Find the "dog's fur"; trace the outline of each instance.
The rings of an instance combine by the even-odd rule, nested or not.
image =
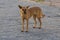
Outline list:
[[[40,25],[39,29],[40,29],[42,25],[41,18],[43,18],[45,16],[42,12],[41,8],[37,7],[35,7],[29,8],[29,6],[25,7],[23,7],[19,5],[18,6],[20,10],[20,14],[22,18],[22,32],[24,32],[24,20],[26,20],[27,24],[26,28],[26,32],[28,32],[28,22],[29,18],[33,16],[34,22],[34,27],[32,28],[36,28],[36,22],[37,24],[36,19],[37,18],[40,23]]]

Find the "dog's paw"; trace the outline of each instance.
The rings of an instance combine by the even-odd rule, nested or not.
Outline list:
[[[32,27],[35,28],[37,27]]]
[[[25,31],[20,31],[23,32]]]
[[[38,28],[41,29],[41,27]]]
[[[24,31],[27,32],[29,31]]]

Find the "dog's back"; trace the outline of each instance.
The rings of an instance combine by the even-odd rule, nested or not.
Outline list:
[[[34,16],[35,15],[37,17],[44,17],[44,13],[43,15],[42,10],[38,7],[33,7],[28,9],[29,12],[28,15],[29,13]]]

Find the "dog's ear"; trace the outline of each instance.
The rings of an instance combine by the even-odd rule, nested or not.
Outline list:
[[[28,9],[30,6],[27,6]]]
[[[19,5],[17,6],[21,9],[23,7]]]

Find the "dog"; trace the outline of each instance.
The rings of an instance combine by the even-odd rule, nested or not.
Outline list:
[[[42,25],[41,17],[42,18],[46,17],[45,16],[45,13],[44,15],[41,9],[42,8],[37,7],[33,7],[29,8],[29,6],[24,7],[20,5],[18,5],[18,6],[20,10],[20,14],[22,18],[22,31],[20,32],[24,32],[24,21],[25,19],[27,24],[26,25],[26,32],[28,32],[28,24],[29,18],[33,17],[34,21],[34,27],[32,28],[36,28],[36,24],[37,24],[36,18],[37,18],[40,24],[40,27],[37,27],[40,29]]]

